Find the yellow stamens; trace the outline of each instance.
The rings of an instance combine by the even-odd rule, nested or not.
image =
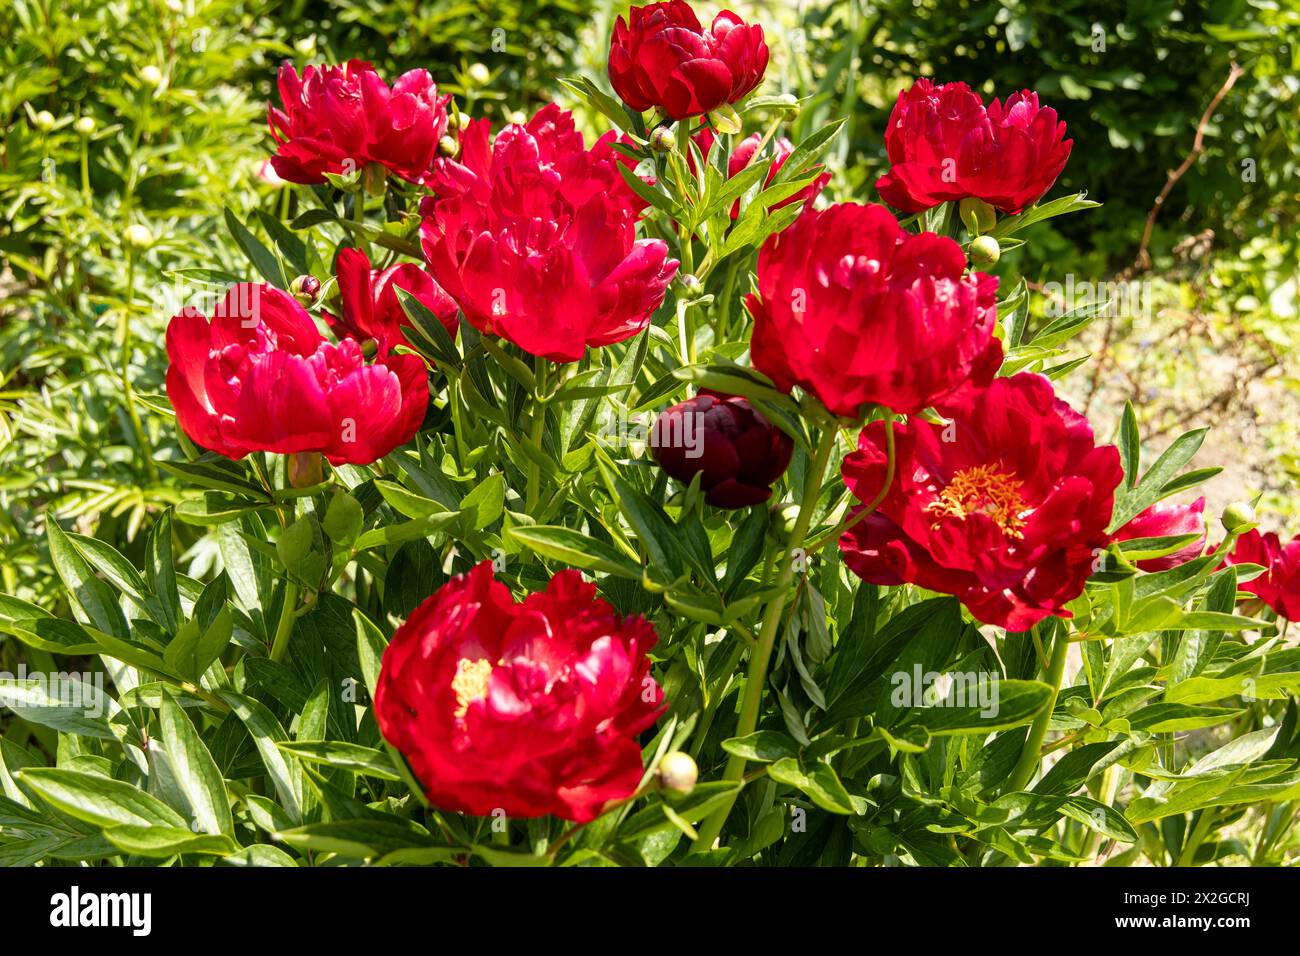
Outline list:
[[[485,659],[472,660],[463,658],[458,661],[456,673],[451,682],[451,687],[456,695],[458,706],[454,714],[458,717],[464,717],[470,704],[487,697],[489,679],[493,669],[489,660]]]
[[[934,517],[936,522],[944,518],[964,519],[972,514],[981,513],[991,518],[1009,538],[1022,539],[1026,519],[1023,515],[1027,506],[1019,491],[1021,483],[1014,475],[998,471],[994,465],[981,465],[958,471],[936,499],[925,508],[926,512]]]

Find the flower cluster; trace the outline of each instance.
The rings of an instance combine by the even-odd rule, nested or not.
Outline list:
[[[387,86],[367,63],[280,70],[282,109],[271,108],[276,175],[306,185],[374,163],[414,185],[392,187],[419,200],[419,249],[397,242],[372,260],[363,239],[337,252],[337,290],[317,311],[337,340],[327,340],[295,296],[269,285],[239,284],[209,317],[187,308],[167,329],[168,390],[183,432],[205,448],[237,460],[251,452],[318,452],[335,464],[370,464],[415,438],[430,402],[428,366],[406,334],[408,295],[456,338],[460,320],[537,358],[535,380],[514,354],[504,358],[519,383],[541,382],[548,367],[645,333],[660,308],[681,261],[691,261],[692,233],[738,226],[710,213],[707,223],[642,223],[654,210],[629,168],[693,137],[705,157],[718,142],[719,117],[762,83],[769,57],[762,29],[724,10],[705,29],[686,0],[636,6],[613,28],[609,80],[629,110],[684,125],[639,137],[612,130],[588,146],[572,115],[553,102],[493,135],[487,120],[456,121],[449,147],[448,101],[420,69]],[[857,502],[825,538],[863,581],[953,594],[978,621],[1021,632],[1053,615],[1065,617],[1115,541],[1197,536],[1168,554],[1138,562],[1144,572],[1166,571],[1199,557],[1206,547],[1205,503],[1152,505],[1113,535],[1109,530],[1122,471],[1118,449],[1098,444],[1089,422],[1058,396],[1049,378],[1026,371],[1002,376],[996,277],[972,269],[959,239],[903,224],[886,205],[823,201],[830,173],[803,163],[798,192],[763,203],[769,210],[800,204],[798,218],[762,242],[746,309],[752,321],[745,374],[752,399],[705,388],[660,414],[651,447],[661,472],[686,486],[697,480],[707,506],[734,510],[767,503],[792,462],[796,435],[821,432],[817,462],[825,466],[843,428],[859,429],[856,448],[843,459],[836,500]],[[518,600],[484,562],[435,591],[397,630],[384,656],[374,704],[381,734],[403,755],[431,802],[446,811],[591,821],[647,780],[638,736],[664,712],[664,694],[650,673],[656,631],[642,616],[620,614],[572,569]],[[899,95],[884,138],[891,168],[876,184],[888,206],[911,213],[970,197],[1013,215],[1040,199],[1062,173],[1072,145],[1057,114],[1028,90],[986,104],[968,86],[921,80]],[[1289,619],[1300,612],[1300,544],[1251,531],[1225,560],[1262,564],[1267,573],[1243,586]],[[788,139],[755,133],[739,140],[725,160],[733,178],[771,149],[765,188],[796,150]],[[537,390],[530,444],[507,440],[522,471],[547,452],[546,403],[562,399]],[[795,469],[808,505],[817,505],[824,484],[811,448]],[[704,300],[697,288],[679,300],[683,364],[697,365],[684,316]],[[705,180],[690,154],[669,165],[660,154],[657,172]],[[656,357],[645,364],[676,395],[673,364]],[[307,276],[291,289],[314,303],[322,282]],[[693,781],[694,764],[661,770],[662,779]],[[582,384],[603,399],[606,378]],[[609,389],[629,388],[641,365]],[[534,470],[524,507],[536,501]],[[751,215],[735,200],[731,220]],[[815,510],[803,507],[799,537]],[[743,362],[744,342],[726,356]],[[788,425],[802,413],[811,429]]]

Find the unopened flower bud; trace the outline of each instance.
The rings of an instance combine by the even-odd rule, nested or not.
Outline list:
[[[1226,507],[1222,513],[1221,520],[1224,529],[1231,534],[1243,534],[1257,527],[1257,517],[1254,509],[1248,502],[1234,502]]]
[[[449,158],[455,157],[459,149],[457,140],[451,136],[444,136],[439,140],[438,147],[438,151],[439,155]]]
[[[665,755],[660,762],[656,772],[660,786],[667,790],[683,795],[689,794],[693,789],[698,779],[698,770],[696,762],[689,754],[679,751],[674,751]]]
[[[35,125],[39,130],[49,132],[54,126],[57,120],[52,113],[46,110],[42,110],[36,114]]]
[[[448,128],[452,130],[461,130],[467,128],[472,118],[466,113],[457,110],[449,113],[448,118]]]
[[[321,287],[320,281],[311,275],[300,275],[291,282],[289,292],[298,303],[305,307],[310,306],[319,294]]]
[[[712,507],[736,510],[766,501],[771,495],[771,486],[787,470],[793,451],[793,440],[764,417],[744,398],[702,389],[699,395],[664,410],[654,423],[651,437],[653,457],[667,474],[688,486],[699,473],[705,500]]]
[[[659,126],[654,129],[650,136],[650,147],[657,152],[667,154],[675,148],[676,138],[675,134],[669,127]]]
[[[372,196],[382,196],[385,190],[388,172],[386,167],[378,163],[368,163],[362,172],[362,186],[366,193]]]
[[[683,296],[688,299],[695,299],[700,297],[704,292],[704,286],[700,279],[693,274],[686,273],[677,277],[682,290]]]
[[[969,254],[971,262],[978,265],[993,265],[1000,259],[1000,247],[998,241],[990,236],[979,236],[970,243]]]
[[[519,125],[524,125],[528,122],[528,118],[527,114],[520,110],[511,111],[507,116],[507,120],[512,124]]]
[[[87,116],[83,116],[74,122],[74,128],[77,133],[83,136],[90,136],[95,132],[96,126],[95,120],[91,117]]]
[[[126,245],[135,249],[143,250],[152,245],[154,238],[149,228],[143,224],[135,223],[124,229],[123,238]]]
[[[295,488],[302,488],[309,487],[319,484],[324,480],[323,467],[323,456],[318,452],[299,452],[291,454],[288,458],[287,465],[288,474],[291,486]]]
[[[481,62],[472,64],[468,69],[467,73],[471,81],[480,86],[485,85],[491,80],[491,73],[488,67]]]
[[[311,56],[316,52],[317,42],[315,35],[309,35],[296,40],[294,45],[296,50],[304,56]]]
[[[160,69],[153,64],[149,64],[140,69],[140,78],[145,84],[156,88],[162,84],[163,80],[163,75]]]

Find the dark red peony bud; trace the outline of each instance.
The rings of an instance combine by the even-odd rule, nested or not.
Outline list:
[[[708,504],[725,509],[737,509],[765,501],[771,496],[771,485],[784,473],[790,462],[793,449],[792,439],[755,410],[745,398],[702,390],[699,395],[665,410],[655,422],[651,436],[652,454],[668,475],[689,484],[697,473],[702,473],[702,487]]]

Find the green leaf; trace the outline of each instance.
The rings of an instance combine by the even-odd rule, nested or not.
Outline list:
[[[941,703],[931,706],[914,707],[909,711],[906,726],[923,728],[933,736],[973,733],[981,734],[1028,724],[1042,709],[1052,697],[1052,689],[1047,684],[1035,681],[990,679],[980,674],[973,687],[965,683],[963,673],[954,675],[949,697],[955,704]]]
[[[132,784],[95,774],[65,769],[41,767],[23,769],[14,775],[22,784],[32,789],[42,800],[63,813],[101,828],[125,825],[170,827],[188,831],[186,822],[176,811],[149,793]]]
[[[196,834],[188,829],[156,825],[123,825],[104,829],[104,837],[114,845],[126,853],[147,857],[168,857],[184,853],[213,854],[222,856],[238,851],[239,847],[232,837],[225,835]]]
[[[322,764],[360,774],[373,776],[388,780],[399,781],[403,779],[389,757],[384,751],[356,744],[337,741],[310,740],[280,743],[280,747],[302,760]]]
[[[811,798],[816,805],[829,812],[846,815],[856,813],[852,801],[835,771],[827,763],[815,763],[810,770],[800,766],[796,759],[788,757],[777,760],[769,766],[768,774],[773,780],[795,787]]]
[[[288,740],[287,734],[271,712],[260,702],[231,691],[223,691],[218,694],[246,726],[283,806],[292,819],[301,819],[303,802],[302,780],[297,768],[297,760],[281,751],[278,745]]]
[[[225,222],[237,245],[257,270],[268,283],[281,289],[286,289],[289,284],[278,258],[250,232],[228,206],[224,210]]]
[[[52,564],[69,593],[69,602],[91,624],[101,631],[120,639],[128,638],[127,623],[111,587],[96,576],[86,561],[54,520],[47,521],[47,538]]]
[[[177,782],[191,809],[194,827],[206,834],[234,834],[234,825],[224,780],[211,755],[188,716],[169,692],[164,691],[159,716],[162,739]]]
[[[641,567],[613,546],[572,529],[558,526],[535,525],[524,527],[513,527],[508,532],[508,536],[533,551],[569,566],[616,575],[637,580],[641,579]]]
[[[722,741],[722,747],[727,753],[742,757],[747,761],[767,763],[786,758],[796,758],[800,749],[794,740],[787,735],[776,731],[764,730],[742,737],[732,738]]]
[[[104,692],[92,683],[80,680],[74,673],[46,675],[30,679],[0,678],[0,707],[8,708],[25,720],[66,733],[111,740],[116,737],[109,723],[108,714],[112,702]]]

